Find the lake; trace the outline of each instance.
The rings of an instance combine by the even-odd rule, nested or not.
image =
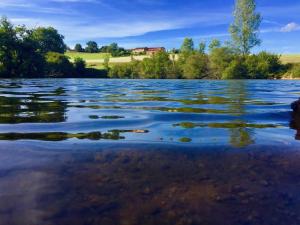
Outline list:
[[[253,80],[249,81],[171,80],[118,80],[84,79],[35,79],[29,80],[0,80],[0,225],[15,224],[38,225],[49,224],[110,224],[114,225],[167,224],[300,224],[300,116],[291,113],[290,104],[300,97],[300,81]]]

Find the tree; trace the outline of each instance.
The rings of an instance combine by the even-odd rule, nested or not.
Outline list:
[[[221,47],[219,48],[213,48],[209,56],[210,66],[211,74],[211,78],[220,79],[221,79],[223,74],[225,70],[236,56],[232,49],[228,47]]]
[[[90,41],[85,45],[87,45],[85,49],[86,52],[91,53],[95,53],[99,52],[98,45],[95,41]]]
[[[242,58],[237,58],[230,62],[230,63],[226,69],[224,71],[222,77],[222,79],[247,79],[247,68]]]
[[[69,60],[68,59],[64,54],[62,54],[55,52],[48,52],[45,56],[47,64],[47,68],[46,71],[47,75],[54,77],[56,77],[69,76],[73,74],[73,67]]]
[[[213,39],[209,45],[209,47],[210,53],[213,49],[217,48],[220,48],[221,46],[221,42],[217,39]]]
[[[197,53],[190,55],[186,60],[185,64],[183,66],[183,72],[184,78],[191,79],[202,79],[208,76],[209,72],[209,67],[208,69],[209,62],[208,64],[208,59],[207,55],[200,53]]]
[[[0,69],[0,74],[2,77],[6,76],[15,75],[14,67],[15,69],[17,65],[15,54],[16,56],[16,49],[18,41],[16,31],[13,26],[8,20],[6,17],[3,17],[0,22]]]
[[[199,51],[198,49],[199,53],[204,54],[205,54],[206,47],[206,43],[205,42],[201,42],[199,45]]]
[[[249,78],[254,79],[269,79],[280,78],[280,74],[284,72],[284,67],[281,63],[280,61],[280,57],[277,55],[268,53],[263,51],[256,55],[250,55],[246,57],[245,58],[245,63],[247,67],[247,73]]]
[[[53,52],[62,53],[62,54],[66,51],[67,47],[64,42],[64,36],[58,33],[58,31],[52,27],[41,27],[34,29],[32,32],[32,36],[34,40],[38,43],[39,47],[39,51],[43,54],[47,53],[48,52]]]
[[[74,48],[75,51],[78,52],[84,52],[84,49],[83,49],[81,44],[76,44]]]
[[[249,54],[252,48],[260,44],[261,42],[258,36],[259,29],[262,19],[260,14],[256,12],[256,5],[255,0],[236,0],[234,15],[234,21],[229,30],[230,30],[232,40],[232,44],[238,51],[244,55]]]
[[[185,38],[181,47],[181,53],[185,54],[186,53],[190,53],[194,51],[194,43],[192,38]]]
[[[27,29],[23,26],[14,27],[8,20],[7,18],[3,17],[0,21],[0,77],[35,77],[43,75],[44,69],[45,61],[42,54],[38,50],[38,43],[34,41],[32,35],[32,31]]]
[[[150,58],[145,58],[142,62],[142,72],[143,78],[158,79],[164,79],[175,76],[171,73],[174,72],[173,68],[174,68],[171,60],[168,53],[164,51],[160,51],[156,53]]]
[[[108,48],[108,53],[111,53],[112,56],[115,57],[119,55],[119,47],[117,43],[113,43],[109,45]]]

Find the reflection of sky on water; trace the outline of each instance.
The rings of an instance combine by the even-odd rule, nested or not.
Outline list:
[[[56,141],[80,143],[117,141],[116,135],[112,135],[112,130],[120,132],[119,142],[177,143],[211,145],[229,145],[237,147],[243,147],[254,144],[266,144],[275,142],[279,144],[295,143],[295,133],[291,128],[298,130],[297,119],[292,120],[289,106],[291,102],[299,97],[300,83],[295,81],[198,81],[176,80],[94,80],[59,79],[55,80],[1,80],[0,85],[0,129],[3,140],[12,140],[17,141],[24,140],[54,141],[53,135],[62,135]],[[182,126],[173,126],[182,123],[196,124],[193,128]],[[91,137],[95,132],[102,132],[98,138]]]

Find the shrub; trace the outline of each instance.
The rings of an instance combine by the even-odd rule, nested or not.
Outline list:
[[[198,53],[188,56],[185,62],[182,66],[183,70],[183,74],[184,78],[191,79],[201,79],[208,76],[209,72],[208,63],[208,57],[204,54],[203,54]]]
[[[73,67],[72,65],[66,56],[62,54],[54,52],[48,52],[45,57],[46,59],[47,66],[45,67],[47,68],[46,71],[47,75],[54,77],[59,77],[71,75],[73,74]]]
[[[247,67],[246,67],[244,62],[242,58],[237,58],[233,60],[232,60],[228,66],[224,71],[222,77],[222,79],[246,79],[248,78],[247,73]]]
[[[231,48],[227,47],[221,47],[217,48],[213,48],[211,49],[211,53],[209,57],[210,68],[211,72],[211,76],[212,78],[221,79],[223,76],[223,74],[227,67],[229,66],[236,56],[234,52]]]
[[[83,75],[85,73],[86,67],[86,63],[83,59],[78,57],[79,58],[75,58],[74,61],[74,65],[73,63],[75,72],[77,75]]]
[[[285,73],[284,77],[287,78],[300,78],[300,65],[299,63],[297,64],[290,64],[289,67],[288,71]]]
[[[122,63],[113,65],[109,70],[109,77],[112,78],[134,78],[139,78],[140,70],[140,62],[135,60],[129,63]]]

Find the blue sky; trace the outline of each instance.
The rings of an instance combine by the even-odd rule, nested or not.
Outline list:
[[[147,46],[164,46],[168,48],[178,48],[181,44],[184,37],[193,37],[197,46],[200,41],[209,42],[213,37],[225,41],[229,39],[228,28],[233,19],[232,14],[235,0],[0,0],[0,14],[8,16],[11,21],[16,24],[24,24],[31,27],[44,26],[52,26],[56,28],[65,36],[65,40],[68,45],[73,47],[75,43],[85,43],[89,40],[96,40],[101,46],[115,41],[120,45],[129,48]],[[260,36],[263,40],[262,45],[256,50],[266,50],[278,53],[300,53],[300,0],[257,0],[258,11],[262,14],[263,18]]]

